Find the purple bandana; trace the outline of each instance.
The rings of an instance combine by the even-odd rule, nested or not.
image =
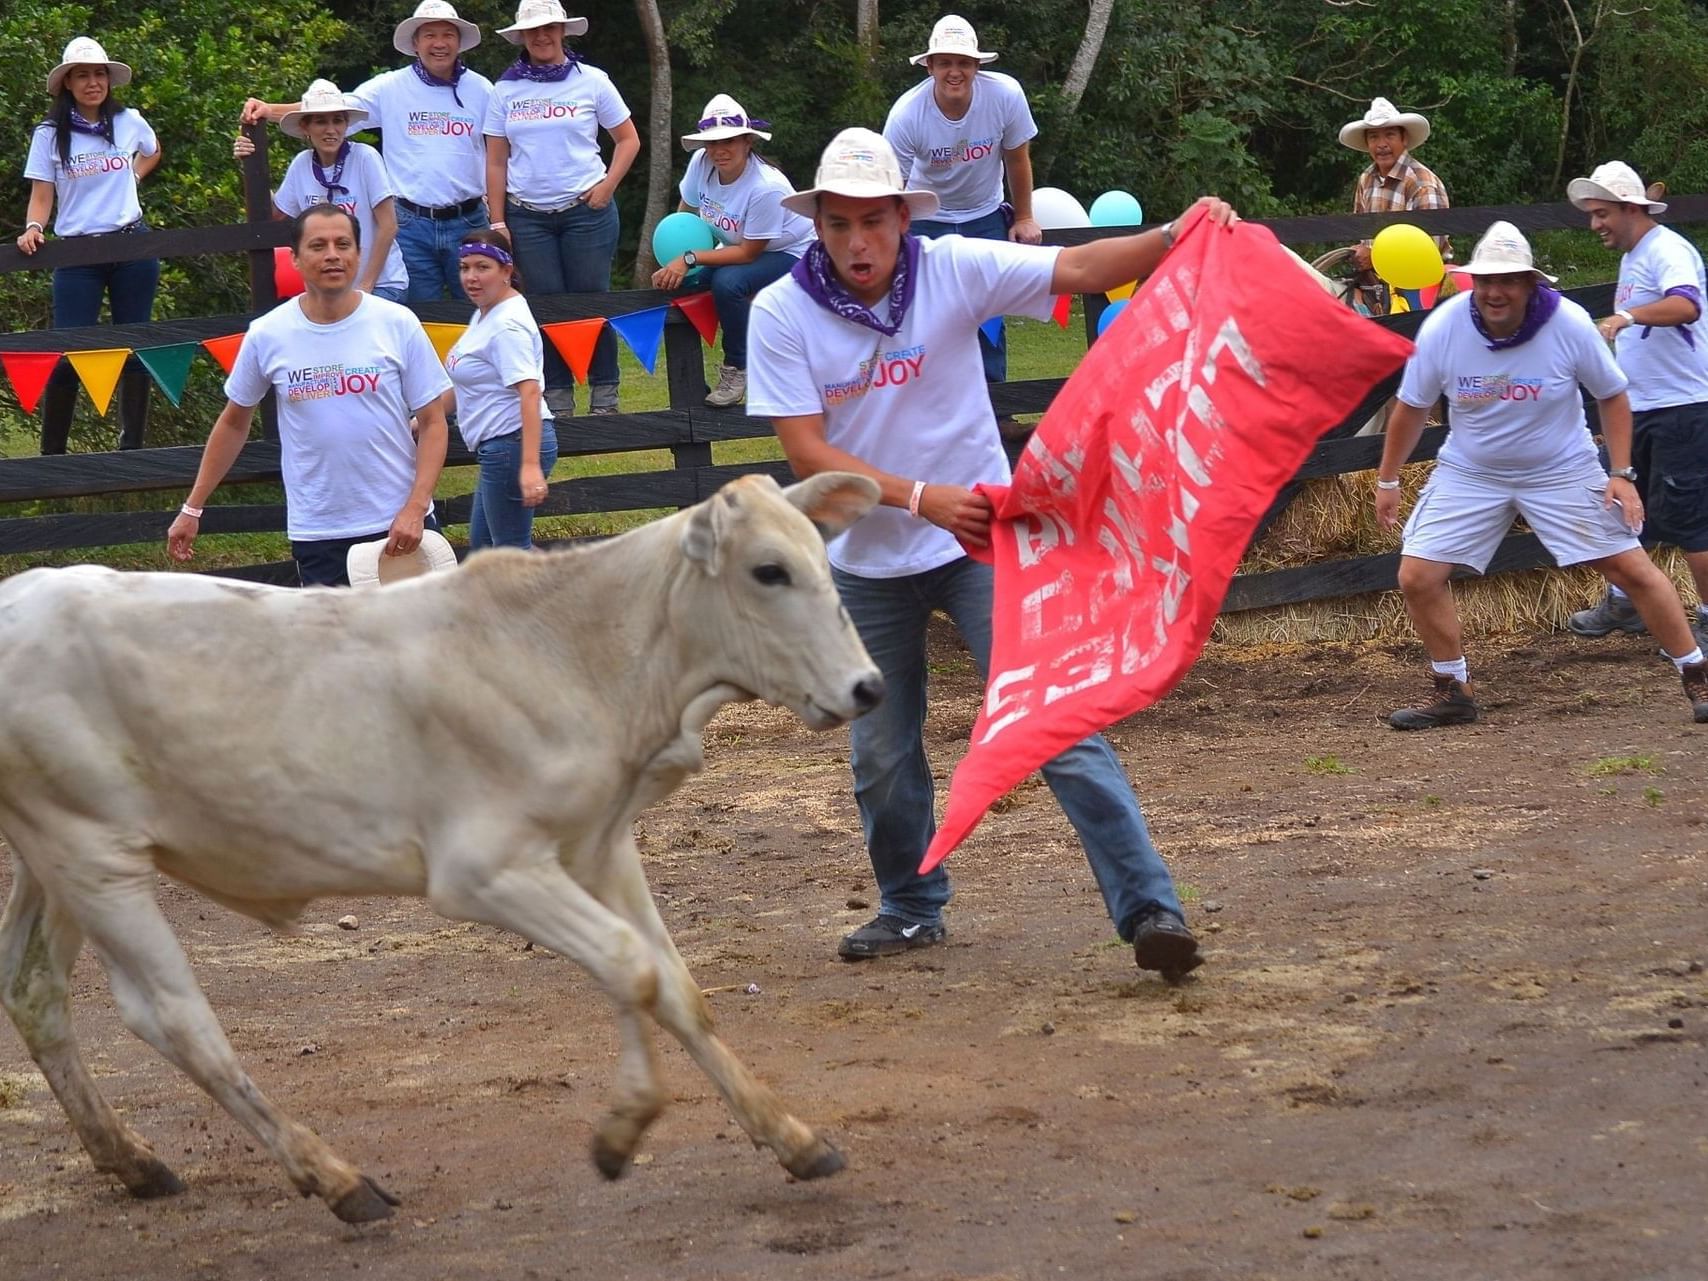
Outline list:
[[[1469,305],[1469,312],[1474,326],[1491,351],[1513,348],[1531,340],[1557,311],[1561,297],[1560,292],[1539,282],[1534,289],[1519,327],[1511,336],[1497,339],[1491,336],[1487,330],[1473,297]]]
[[[114,143],[114,127],[111,119],[99,119],[91,121],[82,116],[76,109],[72,107],[68,124],[73,132],[105,138],[110,144]]]
[[[697,129],[702,132],[715,127],[730,127],[753,131],[770,130],[770,121],[737,115],[702,117],[698,122]]]
[[[1669,288],[1664,292],[1663,297],[1683,297],[1695,307],[1699,320],[1703,311],[1703,297],[1695,286],[1682,285]],[[1695,336],[1690,323],[1672,327],[1692,350],[1696,349]],[[1644,326],[1640,339],[1647,340],[1654,330],[1654,326]]]
[[[342,185],[340,181],[351,150],[351,143],[346,139],[341,145],[336,160],[329,173],[318,160],[318,154],[311,149],[310,155],[313,175],[316,181],[326,189],[328,204],[338,204],[337,193],[350,194],[350,189]]]
[[[451,89],[454,99],[459,107],[464,106],[457,90],[458,81],[468,69],[459,56],[455,62],[450,79],[442,79],[431,72],[419,57],[413,62],[412,68],[418,78],[425,84],[435,87],[447,87]]]
[[[565,62],[561,64],[535,64],[525,52],[499,76],[500,81],[526,80],[535,82],[552,83],[564,81],[581,63],[582,59],[565,47]]]
[[[508,268],[513,265],[513,257],[498,246],[482,242],[461,244],[458,251],[459,259],[477,256],[485,256]]]
[[[791,270],[792,277],[814,302],[849,322],[869,328],[891,338],[900,330],[912,300],[917,277],[920,246],[916,235],[903,234],[889,297],[893,323],[886,324],[870,309],[852,296],[836,275],[828,253],[821,242],[815,240]]]

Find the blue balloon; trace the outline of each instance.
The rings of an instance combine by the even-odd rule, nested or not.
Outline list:
[[[1099,315],[1096,328],[1097,336],[1101,337],[1105,331],[1128,305],[1128,300],[1122,299],[1111,304]]]
[[[685,211],[676,211],[662,218],[655,226],[652,239],[654,257],[660,265],[668,264],[690,249],[697,252],[716,248],[717,241],[710,227],[696,214]]]
[[[1097,197],[1090,208],[1089,215],[1092,226],[1139,226],[1144,221],[1141,203],[1130,193],[1120,190],[1111,190]]]

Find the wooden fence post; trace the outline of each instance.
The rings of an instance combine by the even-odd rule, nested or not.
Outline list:
[[[247,222],[264,223],[272,220],[274,211],[267,154],[268,144],[266,123],[242,125],[243,133],[254,143],[254,152],[243,161],[242,168]],[[272,249],[257,249],[249,251],[250,301],[252,311],[258,314],[270,310],[279,302],[275,284],[275,256]],[[278,440],[276,398],[270,391],[261,405],[263,439],[270,441]]]
[[[689,412],[692,432],[693,414],[707,412],[703,400],[709,389],[705,379],[702,340],[696,327],[688,323],[666,323],[664,334],[669,405],[672,409]],[[671,446],[673,465],[678,470],[711,466],[713,462],[711,443],[704,441],[691,441]],[[709,496],[699,493],[696,485],[696,500]]]

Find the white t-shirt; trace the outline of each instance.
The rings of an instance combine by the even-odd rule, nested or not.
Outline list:
[[[152,156],[159,150],[156,134],[137,111],[127,108],[116,112],[113,121],[114,142],[110,144],[102,137],[74,131],[70,134],[70,163],[62,165],[56,142],[56,129],[50,124],[38,124],[33,132],[24,173],[28,179],[52,182],[55,187],[54,231],[61,237],[113,232],[142,218],[133,166],[136,156]]]
[[[722,246],[734,246],[746,240],[768,241],[767,251],[785,252],[799,258],[815,237],[812,221],[781,207],[781,199],[796,193],[783,172],[750,154],[742,173],[733,183],[724,184],[703,148],[693,153],[679,188],[682,202],[696,208]]]
[[[981,69],[973,79],[971,103],[961,120],[949,120],[935,103],[933,80],[927,79],[901,95],[891,109],[882,134],[895,150],[908,189],[935,191],[941,201],[941,212],[933,217],[958,223],[992,214],[1003,203],[1004,153],[1030,141],[1038,132],[1022,87],[1013,77]]]
[[[1629,325],[1618,332],[1614,343],[1618,361],[1630,379],[1630,400],[1635,411],[1708,402],[1708,318],[1701,310],[1708,307],[1708,286],[1702,257],[1694,245],[1669,227],[1655,226],[1622,258],[1615,298],[1615,309],[1628,309],[1661,300],[1671,287],[1692,286],[1698,291],[1699,315],[1690,325],[1656,327]]]
[[[1406,367],[1397,397],[1409,406],[1428,408],[1443,393],[1449,402],[1451,430],[1438,458],[1442,463],[1511,480],[1566,471],[1587,461],[1592,469],[1599,467],[1596,447],[1586,428],[1580,385],[1599,401],[1626,389],[1627,382],[1585,309],[1569,299],[1561,299],[1557,311],[1534,337],[1519,346],[1492,352],[1471,319],[1469,294],[1460,294],[1437,306],[1421,326],[1415,351]]]
[[[375,237],[374,208],[379,202],[396,196],[386,167],[377,149],[362,143],[351,143],[344,169],[336,182],[349,190],[335,202],[358,220],[361,242],[358,274],[366,273]],[[292,217],[314,204],[333,203],[313,173],[314,152],[311,147],[295,155],[274,197],[275,206]],[[409,278],[395,236],[375,281],[375,288],[406,289]]]
[[[525,298],[519,295],[494,305],[484,317],[477,309],[464,332],[449,351],[445,363],[456,391],[459,431],[471,452],[484,441],[522,430],[520,398],[515,385],[531,379],[544,387],[542,338]],[[541,397],[542,418],[551,417]]]
[[[843,319],[814,302],[790,275],[762,289],[751,305],[747,413],[776,418],[823,413],[828,442],[880,469],[937,483],[964,485],[1009,481],[1010,472],[986,386],[977,329],[990,316],[1009,314],[1048,318],[1053,306],[1050,285],[1059,249],[951,237],[920,241],[919,275],[905,321],[893,338]],[[876,507],[829,547],[832,563],[846,572],[879,579],[928,571],[965,554],[952,534],[897,507]],[[887,319],[887,299],[874,310]]]
[[[370,78],[347,97],[352,105],[370,112],[368,124],[381,130],[384,159],[396,193],[414,204],[432,208],[460,204],[486,194],[484,122],[493,82],[476,72],[466,69],[453,89],[424,83],[411,65]]]
[[[508,194],[529,203],[553,208],[566,205],[603,180],[607,170],[599,146],[599,129],[612,130],[629,120],[631,112],[604,71],[583,62],[561,82],[499,81],[493,88],[484,124],[485,136],[506,138],[510,148],[506,179]]]
[[[368,295],[360,295],[357,308],[343,320],[325,326],[306,319],[298,298],[286,301],[251,324],[225,386],[225,395],[236,404],[254,407],[269,390],[277,390],[282,469],[286,488],[288,537],[297,542],[372,536],[387,530],[414,487],[417,457],[409,416],[442,395],[451,385],[420,322],[406,307]]]

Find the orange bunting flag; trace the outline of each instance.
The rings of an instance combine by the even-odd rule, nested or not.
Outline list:
[[[606,322],[602,317],[546,325],[541,328],[580,382],[587,383],[595,344]]]
[[[33,414],[48,380],[61,358],[62,352],[0,352],[0,367],[3,367],[24,413]]]
[[[125,363],[131,354],[131,349],[119,348],[72,352],[66,353],[66,357],[76,371],[100,415],[106,414]]]
[[[674,299],[672,302],[694,326],[708,347],[714,343],[718,328],[718,319],[714,300],[708,291]]]
[[[467,329],[468,325],[437,322],[423,322],[423,326],[441,362],[445,362],[451,348]]]
[[[1072,296],[1064,294],[1056,297],[1052,317],[1054,321],[1059,327],[1066,329],[1069,325],[1072,303]]]
[[[202,341],[202,345],[229,376],[245,335],[241,333]]]

